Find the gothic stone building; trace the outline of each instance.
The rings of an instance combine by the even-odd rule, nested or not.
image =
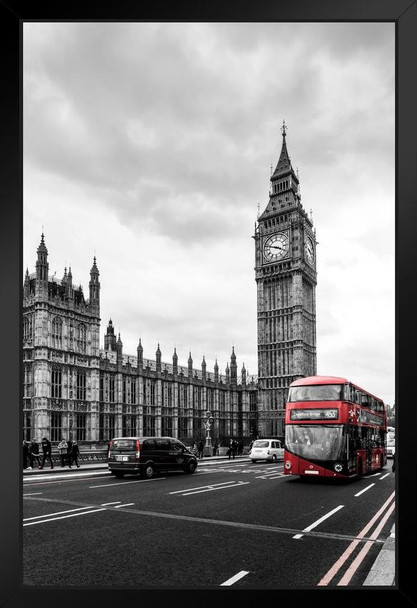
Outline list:
[[[199,369],[195,368],[190,353],[186,367],[179,366],[175,348],[170,363],[163,362],[159,344],[153,360],[144,358],[140,339],[136,355],[124,355],[120,333],[117,339],[110,319],[104,339],[104,348],[100,348],[100,291],[99,272],[95,257],[90,272],[88,299],[84,296],[82,287],[73,285],[71,268],[65,270],[61,281],[49,276],[48,254],[43,235],[37,251],[36,272],[31,275],[26,271],[23,290],[23,434],[26,439],[48,436],[55,443],[63,436],[71,437],[86,445],[100,445],[116,435],[172,435],[187,443],[205,437],[205,423],[209,412],[212,440],[224,443],[231,437],[247,440],[257,436],[283,436],[285,402],[289,384],[295,379],[316,373],[316,239],[312,221],[302,207],[298,178],[293,169],[286,146],[286,128],[284,122],[281,155],[271,179],[269,200],[255,227],[255,271],[257,287],[258,377],[249,378],[243,365],[239,378],[234,347],[224,375],[219,374],[217,360],[212,373],[207,371],[204,356]]]
[[[239,379],[234,347],[224,375],[220,375],[217,360],[212,374],[207,371],[204,357],[199,369],[194,368],[190,352],[187,367],[179,366],[175,348],[170,363],[163,363],[159,344],[153,360],[144,358],[140,339],[135,356],[123,354],[123,346],[120,336],[116,339],[112,319],[108,324],[102,349],[99,344],[100,322],[100,292],[99,273],[95,257],[90,271],[89,298],[85,299],[81,286],[77,287],[73,284],[71,268],[65,270],[61,281],[49,276],[48,253],[43,234],[37,252],[36,272],[32,276],[26,271],[23,292],[23,432],[26,439],[34,437],[39,440],[46,435],[55,443],[63,436],[73,438],[85,445],[99,445],[118,435],[171,435],[189,443],[195,439],[205,438],[205,424],[209,411],[212,441],[226,442],[230,437],[245,438],[257,434],[256,385],[253,378],[248,378],[243,365]]]

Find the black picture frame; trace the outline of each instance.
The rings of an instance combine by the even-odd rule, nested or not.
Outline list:
[[[57,606],[61,608],[120,605],[128,606],[150,601],[157,606],[168,603],[197,603],[202,606],[224,601],[224,593],[233,593],[227,600],[251,606],[263,601],[263,590],[163,591],[60,589],[56,588],[23,589],[22,584],[21,487],[21,386],[20,379],[21,357],[22,243],[23,196],[22,181],[22,26],[25,21],[143,20],[168,21],[318,21],[335,22],[351,21],[393,22],[396,29],[396,324],[396,408],[398,444],[396,466],[396,536],[397,580],[393,588],[333,589],[268,591],[268,602],[307,602],[325,606],[348,598],[355,606],[386,601],[397,607],[416,605],[417,594],[414,582],[414,559],[407,557],[416,540],[413,494],[414,471],[413,410],[416,406],[413,393],[416,345],[415,298],[417,173],[416,134],[417,97],[415,89],[415,59],[417,55],[417,2],[413,0],[260,0],[255,3],[230,2],[178,1],[164,4],[134,0],[107,2],[73,0],[69,2],[2,0],[0,4],[1,118],[1,193],[0,252],[2,278],[0,367],[2,382],[1,422],[2,434],[2,489],[0,529],[0,604],[8,608],[20,607],[28,604]],[[375,293],[375,307],[379,297]]]

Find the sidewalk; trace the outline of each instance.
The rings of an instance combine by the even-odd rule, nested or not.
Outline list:
[[[378,555],[363,585],[364,586],[395,586],[395,523],[390,534]],[[81,464],[79,469],[66,467],[56,466],[51,470],[49,466],[41,470],[37,468],[23,470],[24,476],[48,474],[61,474],[69,475],[74,472],[79,473],[97,470],[101,470],[104,474],[108,469],[107,461],[100,462]],[[226,456],[217,456],[205,457],[199,460],[199,465],[221,464],[232,463],[235,461],[250,461],[247,455],[242,456],[236,456],[235,459],[230,459]]]

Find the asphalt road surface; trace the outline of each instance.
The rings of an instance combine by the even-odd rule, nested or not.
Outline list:
[[[147,481],[131,475],[118,480],[105,469],[87,472],[82,470],[67,474],[38,474],[24,479],[23,496],[23,585],[83,587],[212,589],[222,586],[243,589],[296,589],[343,586],[361,587],[394,523],[395,482],[389,466],[379,473],[348,482],[331,481],[284,476],[282,462],[253,464],[248,460],[201,462],[194,475],[172,472]]]

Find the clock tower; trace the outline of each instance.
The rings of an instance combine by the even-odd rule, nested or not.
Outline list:
[[[290,383],[299,378],[316,374],[316,307],[315,290],[317,282],[316,261],[316,236],[312,221],[302,206],[298,177],[293,169],[286,145],[286,126],[284,121],[282,128],[282,148],[278,163],[270,179],[269,201],[264,211],[258,218],[255,228],[255,266],[257,289],[258,399],[258,431],[260,436],[283,436],[285,405]]]

